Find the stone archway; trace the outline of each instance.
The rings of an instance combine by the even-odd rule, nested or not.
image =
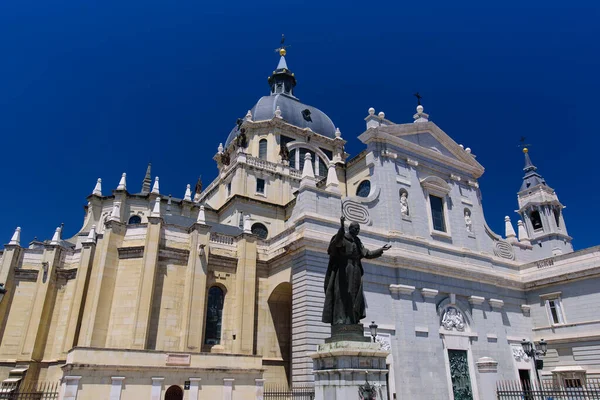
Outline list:
[[[272,292],[268,300],[268,305],[274,329],[274,334],[271,341],[272,345],[271,351],[277,356],[278,361],[272,363],[273,370],[280,370],[276,379],[279,383],[289,385],[291,384],[291,361],[292,327],[292,287],[290,282],[282,282]]]
[[[175,385],[171,385],[166,391],[164,399],[167,400],[183,400],[183,391],[180,386]]]

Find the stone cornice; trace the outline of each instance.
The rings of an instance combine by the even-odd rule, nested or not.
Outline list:
[[[478,179],[484,172],[484,168],[474,159],[472,155],[466,153],[446,134],[432,122],[423,124],[414,124],[396,125],[369,129],[360,135],[359,138],[363,143],[367,144],[372,141],[376,141],[388,143],[409,151],[425,158],[433,160],[461,171],[464,171]],[[457,158],[455,159],[432,150],[413,143],[394,135],[398,133],[403,134],[411,134],[424,133],[429,132]]]

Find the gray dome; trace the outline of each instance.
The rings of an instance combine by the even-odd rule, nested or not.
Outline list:
[[[282,119],[292,125],[301,128],[309,128],[316,133],[329,138],[335,138],[335,127],[331,119],[325,113],[314,107],[303,104],[295,98],[285,94],[276,94],[262,97],[251,110],[253,121],[271,120],[275,115],[275,110],[280,107]],[[238,128],[237,126],[232,129],[226,141],[226,147],[238,135]],[[310,113],[305,113],[306,109]],[[306,118],[304,114],[309,114]]]

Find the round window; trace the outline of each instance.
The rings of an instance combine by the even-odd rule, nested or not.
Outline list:
[[[252,233],[262,239],[266,239],[268,235],[268,231],[265,225],[264,225],[260,223],[256,223],[252,225],[251,230]]]
[[[356,192],[356,195],[360,197],[368,197],[370,193],[371,189],[371,185],[369,180],[363,180],[359,185]]]

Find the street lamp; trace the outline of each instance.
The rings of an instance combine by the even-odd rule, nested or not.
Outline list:
[[[537,345],[530,341],[524,339],[521,343],[523,349],[525,354],[533,359],[538,386],[541,390],[541,382],[538,370],[543,368],[543,360],[539,360],[535,357],[545,356],[547,351],[547,342],[543,339],[540,340]]]
[[[376,342],[377,332],[378,326],[373,320],[372,322],[369,326],[370,332],[374,343]]]
[[[6,292],[6,288],[4,287],[4,283],[0,283],[0,303],[1,303],[4,296]]]

